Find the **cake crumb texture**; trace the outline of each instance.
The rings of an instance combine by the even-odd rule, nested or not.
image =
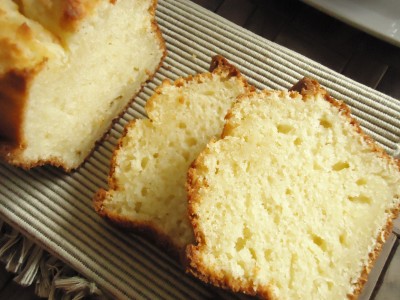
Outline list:
[[[237,69],[220,56],[214,56],[211,65],[211,72],[204,73],[178,79],[174,82],[165,80],[146,104],[146,109],[149,119],[136,120],[127,126],[115,152],[109,180],[109,191],[100,190],[94,200],[96,210],[103,216],[121,225],[136,229],[154,240],[175,255],[179,255],[188,243],[193,241],[193,234],[187,216],[187,196],[185,187],[187,170],[194,159],[210,139],[218,137],[222,130],[226,113],[238,96],[253,89],[245,80]]]
[[[113,120],[121,114],[133,97],[138,93],[145,82],[150,79],[160,66],[165,54],[165,45],[155,19],[156,0],[120,0],[116,1],[104,0],[54,0],[50,1],[38,0],[22,0],[18,1],[2,0],[0,6],[0,157],[12,164],[26,168],[47,164],[51,164],[69,170],[77,168],[91,152],[97,142],[111,126]]]
[[[390,231],[393,218],[397,215],[400,201],[400,163],[389,156],[370,138],[363,134],[357,122],[351,118],[349,109],[345,104],[334,99],[315,81],[305,78],[290,91],[272,91],[252,92],[241,97],[228,114],[222,138],[208,144],[190,168],[188,174],[189,215],[197,241],[187,247],[188,271],[203,280],[221,287],[269,299],[341,299],[357,297],[378,254]]]

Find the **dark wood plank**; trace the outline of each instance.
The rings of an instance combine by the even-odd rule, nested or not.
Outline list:
[[[5,270],[5,265],[2,263],[0,263],[0,291],[12,280],[13,276],[13,275]]]
[[[317,43],[324,46],[337,53],[345,57],[350,58],[361,42],[365,38],[365,34],[360,31],[329,16],[306,5],[302,5],[294,19],[291,25],[294,27],[303,35]]]
[[[38,300],[42,298],[40,298],[34,294],[34,286],[28,287],[26,288],[22,287],[13,281],[12,281],[4,287],[0,292],[0,299],[11,300],[11,299],[26,300]]]
[[[389,66],[388,70],[387,71],[378,85],[376,89],[380,91],[395,98],[400,99],[400,67]]]
[[[196,3],[203,7],[207,9],[215,12],[220,5],[221,5],[224,0],[192,0],[192,2]]]
[[[365,37],[360,43],[354,52],[355,55],[365,53],[369,55],[375,60],[385,64],[393,67],[400,68],[400,48],[373,37],[366,34],[365,33]]]
[[[233,22],[238,25],[243,26],[252,14],[256,7],[256,2],[252,0],[225,0],[222,4],[217,10],[216,13]]]
[[[286,0],[282,1],[274,0],[257,0],[257,3],[260,4],[266,3],[268,7],[268,9],[282,16],[285,16],[291,18],[299,13],[300,9],[305,5],[300,2],[301,1],[295,0]]]
[[[245,24],[244,27],[257,34],[266,38],[270,40],[274,40],[285,25],[291,21],[295,13],[285,13],[280,10],[276,10],[274,5],[275,1],[267,1],[265,2],[258,3],[257,8]]]
[[[349,58],[348,57],[336,52],[335,50],[329,47],[322,45],[310,37],[305,35],[295,27],[293,25],[289,25],[284,28],[279,34],[275,40],[277,43],[295,51],[338,72],[341,72],[344,68]]]
[[[373,57],[367,53],[361,53],[355,55],[350,59],[343,72],[344,75],[357,81],[373,88],[376,88],[388,69],[388,65],[377,60]]]

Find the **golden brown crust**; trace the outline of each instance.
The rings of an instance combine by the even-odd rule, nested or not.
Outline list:
[[[163,49],[163,55],[157,70],[160,68],[167,54],[167,49],[165,41],[162,35],[162,32],[157,22],[156,17],[156,10],[158,2],[158,0],[152,0],[152,4],[149,8],[149,12],[152,16],[151,20],[151,24],[153,31],[156,35],[158,39],[159,43],[161,49]],[[152,76],[153,78],[154,74],[151,74]],[[115,0],[116,3],[117,0]]]
[[[318,82],[312,78],[304,77],[292,86],[289,90],[290,91],[295,91],[305,96],[306,95],[310,95],[312,96],[316,94],[321,91],[321,88]]]
[[[93,204],[96,212],[103,218],[114,225],[117,225],[121,228],[132,230],[136,232],[141,236],[152,242],[157,244],[161,247],[174,259],[178,261],[183,260],[182,253],[177,245],[175,245],[171,239],[163,233],[163,232],[155,223],[147,221],[136,221],[134,222],[128,218],[124,217],[105,209],[103,205],[103,201],[106,196],[107,191],[100,189],[95,195],[93,199]]]
[[[125,128],[111,159],[111,165],[108,180],[109,189],[108,191],[100,190],[93,199],[93,204],[96,211],[103,217],[107,219],[116,225],[127,229],[138,230],[157,245],[161,248],[167,247],[167,251],[175,258],[178,258],[182,262],[186,261],[186,257],[183,249],[174,244],[171,238],[158,229],[157,224],[150,222],[139,222],[125,218],[107,210],[104,206],[104,202],[108,192],[113,190],[118,192],[119,186],[118,181],[114,174],[117,166],[116,159],[120,150],[123,146],[124,139],[131,127],[135,126],[136,120],[132,120]],[[152,97],[148,98],[145,109],[150,118],[150,122],[152,122],[150,113],[154,110],[157,94],[161,94],[166,86],[170,86],[181,87],[192,81],[198,82],[202,82],[209,78],[214,74],[222,75],[227,78],[235,76],[239,78],[249,91],[255,90],[251,87],[237,69],[229,63],[226,59],[218,55],[213,57],[210,69],[212,73],[208,72],[177,79],[173,82],[167,79],[164,80],[161,85],[157,87]]]
[[[399,208],[392,210],[388,217],[386,225],[384,227],[377,237],[375,247],[372,252],[368,256],[368,263],[364,266],[360,276],[356,283],[354,285],[354,289],[353,294],[347,295],[349,299],[357,299],[366,283],[368,279],[368,276],[372,269],[376,261],[380,254],[384,244],[389,236],[392,230],[393,224],[393,220],[397,218],[399,214]]]
[[[209,69],[210,72],[215,72],[213,71],[219,72],[218,69],[222,69],[229,74],[228,77],[240,77],[241,75],[240,71],[234,66],[230,63],[229,63],[227,59],[220,55],[216,55],[212,57],[211,63]]]
[[[208,184],[205,178],[200,182],[199,176],[196,174],[198,169],[202,168],[205,154],[209,151],[207,146],[206,148],[191,165],[188,171],[187,180],[188,206],[188,215],[194,231],[195,239],[195,244],[186,246],[186,271],[203,281],[222,288],[251,295],[256,295],[264,299],[274,299],[269,287],[260,285],[255,287],[252,282],[243,282],[234,279],[222,273],[218,273],[204,265],[200,254],[206,243],[204,233],[200,230],[198,217],[196,213],[196,206],[202,200],[199,194],[200,188],[207,188]],[[305,77],[294,85],[289,91],[294,94],[290,97],[295,98],[299,93],[302,97],[302,101],[306,101],[313,98],[318,94],[323,95],[324,99],[334,106],[338,108],[341,114],[346,117],[349,123],[354,127],[356,131],[374,152],[381,158],[385,159],[390,164],[396,165],[400,169],[400,160],[395,159],[387,154],[374,140],[363,132],[359,124],[350,114],[350,109],[346,104],[331,97],[325,89],[321,87],[317,81],[309,78]],[[369,274],[384,244],[392,229],[392,223],[399,213],[400,207],[396,207],[390,212],[385,226],[379,234],[377,238],[375,247],[368,257],[368,263],[364,266],[359,278],[354,285],[354,293],[348,295],[348,299],[357,299],[363,288],[367,280]],[[231,109],[226,116],[226,123],[221,138],[229,134],[232,129],[232,125],[228,122],[232,115]],[[253,91],[246,95],[239,97],[237,101],[257,93]],[[271,93],[268,91],[261,91],[261,93]]]
[[[69,32],[74,32],[78,27],[80,22],[93,12],[100,0],[55,0],[51,1],[43,0],[38,0],[31,3],[29,2],[19,2],[18,4],[20,13],[36,21],[44,26],[48,30],[57,36],[63,35]],[[113,4],[113,0],[109,2]]]

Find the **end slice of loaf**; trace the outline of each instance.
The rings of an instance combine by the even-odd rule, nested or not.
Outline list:
[[[173,255],[179,255],[187,244],[193,241],[193,234],[187,216],[187,196],[185,187],[187,170],[194,159],[205,146],[210,139],[219,136],[224,124],[224,117],[237,96],[252,89],[236,69],[220,56],[215,56],[212,61],[210,72],[178,79],[174,82],[164,81],[147,103],[146,108],[149,119],[137,120],[127,126],[125,132],[113,157],[108,191],[100,190],[93,201],[98,213],[116,223],[136,229],[167,248]]]
[[[188,189],[190,218],[197,242],[187,247],[188,271],[205,281],[221,287],[271,299],[338,299],[353,298],[358,295],[377,256],[390,231],[393,218],[397,215],[400,202],[400,163],[387,154],[362,132],[357,122],[352,118],[346,105],[331,98],[316,81],[305,79],[294,87],[301,92],[271,91],[254,92],[241,97],[228,114],[222,138],[209,144],[196,160],[188,172]]]
[[[140,90],[145,81],[150,79],[160,65],[165,53],[165,45],[155,19],[156,0],[95,0],[21,1],[1,0],[0,8],[0,157],[12,164],[26,168],[47,164],[63,167],[66,171],[77,168],[91,152],[96,143],[111,126],[113,120],[121,114],[127,105]]]

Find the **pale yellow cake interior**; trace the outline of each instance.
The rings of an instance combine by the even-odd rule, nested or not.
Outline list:
[[[29,87],[25,112],[23,119],[23,130],[24,152],[17,159],[25,163],[50,160],[58,161],[67,169],[77,167],[93,148],[95,143],[111,125],[111,120],[117,117],[159,65],[164,52],[160,39],[152,23],[153,19],[150,13],[153,2],[149,0],[83,1],[89,9],[73,29],[68,28],[50,27],[55,21],[45,14],[41,20],[40,13],[45,13],[47,8],[52,11],[52,5],[60,5],[69,1],[40,2],[35,4],[31,1],[21,1],[21,7],[9,0],[1,0],[0,10],[6,10],[6,18],[2,21],[13,28],[18,33],[9,39],[19,50],[12,54],[14,66],[35,67],[38,72],[34,75]],[[13,67],[5,65],[4,70]]]
[[[228,122],[225,138],[209,145],[196,164],[194,182],[200,186],[193,196],[193,210],[195,222],[203,242],[193,253],[200,272],[223,281],[235,280],[236,290],[240,285],[255,290],[268,289],[276,299],[345,299],[347,294],[351,294],[364,266],[368,264],[368,253],[374,250],[378,237],[386,223],[391,209],[399,206],[400,188],[400,179],[398,166],[381,157],[371,149],[343,115],[320,96],[305,102],[289,93],[271,92],[246,98],[236,105]]]

